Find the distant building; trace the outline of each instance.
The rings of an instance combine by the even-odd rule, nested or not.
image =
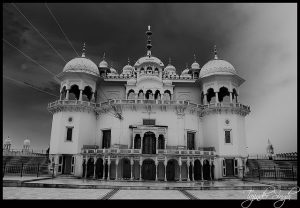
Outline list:
[[[84,46],[82,56],[71,60],[66,64],[63,70],[57,77],[61,81],[60,92],[60,99],[48,104],[48,109],[53,115],[50,145],[50,156],[52,163],[56,165],[55,174],[68,174],[90,178],[111,179],[160,180],[164,181],[185,180],[207,180],[238,176],[247,156],[245,132],[245,117],[250,111],[249,107],[241,104],[238,99],[239,95],[239,87],[245,80],[240,77],[233,66],[228,62],[219,58],[215,47],[214,57],[201,68],[195,59],[193,64],[179,75],[170,60],[167,66],[158,58],[152,55],[151,33],[150,26],[147,31],[147,53],[136,61],[134,65],[130,65],[129,60],[119,75],[115,68],[109,66],[104,56],[98,67],[93,61],[86,57]]]

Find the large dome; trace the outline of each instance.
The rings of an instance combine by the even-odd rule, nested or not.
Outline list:
[[[99,76],[99,73],[97,65],[94,62],[87,58],[83,57],[78,57],[69,61],[65,66],[63,70],[63,72],[83,72],[92,74],[96,76]]]
[[[212,75],[216,75],[217,74],[222,75],[226,75],[231,74],[235,75],[237,74],[235,69],[234,68],[230,63],[224,60],[218,59],[214,59],[209,61],[201,68],[200,74],[200,78]]]
[[[144,56],[146,57],[142,57],[139,59],[138,60],[134,65],[134,66],[138,66],[144,63],[155,63],[162,67],[164,67],[164,65],[162,61],[156,57],[152,56]]]

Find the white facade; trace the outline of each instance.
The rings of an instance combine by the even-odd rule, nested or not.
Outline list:
[[[239,103],[238,98],[239,93],[238,87],[245,81],[239,77],[231,64],[218,58],[215,49],[215,57],[200,69],[199,64],[195,60],[190,69],[184,70],[181,75],[176,74],[176,68],[169,63],[166,67],[160,59],[151,55],[151,32],[149,27],[148,33],[147,56],[141,58],[132,66],[128,63],[121,74],[117,74],[116,70],[109,67],[104,58],[98,66],[83,55],[70,61],[58,77],[61,81],[61,95],[59,100],[49,104],[48,109],[53,115],[50,146],[50,151],[56,174],[70,174],[80,177],[90,177],[104,179],[173,180],[208,180],[226,177],[238,177],[246,155],[245,116],[250,112],[250,108]]]

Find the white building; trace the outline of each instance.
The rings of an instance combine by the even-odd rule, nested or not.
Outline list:
[[[151,54],[151,33],[149,25],[147,33],[147,54],[137,60],[132,67],[129,62],[119,75],[115,69],[109,67],[104,57],[98,66],[85,56],[85,47],[81,57],[74,58],[66,64],[62,72],[57,77],[61,80],[60,99],[48,105],[48,109],[53,115],[50,146],[50,153],[52,162],[55,166],[55,174],[68,174],[83,177],[112,180],[120,179],[143,180],[208,180],[226,177],[239,177],[246,158],[245,117],[250,111],[250,107],[238,103],[239,87],[244,81],[237,73],[233,66],[226,61],[218,58],[216,48],[214,58],[206,63],[201,69],[196,61],[179,75],[170,60],[167,66],[158,58]]]

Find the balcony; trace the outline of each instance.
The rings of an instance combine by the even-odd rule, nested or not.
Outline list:
[[[239,103],[228,103],[224,102],[221,103],[199,104],[184,100],[161,100],[127,99],[113,99],[105,102],[99,103],[95,103],[86,101],[70,100],[58,100],[54,102],[48,104],[48,109],[50,112],[54,111],[59,108],[64,107],[76,107],[87,108],[96,112],[97,112],[115,105],[146,105],[169,106],[180,106],[191,109],[199,111],[200,113],[204,113],[208,111],[217,109],[222,110],[227,110],[229,109],[238,110],[246,115],[250,112],[250,107]]]
[[[187,150],[167,149],[157,149],[157,154],[152,154],[155,155],[168,155],[187,156],[211,156],[215,155],[215,151],[199,150]],[[142,155],[142,153],[141,149],[116,149],[112,148],[110,149],[82,149],[82,154],[96,154],[105,155],[110,154],[115,155],[113,154],[124,155]]]

